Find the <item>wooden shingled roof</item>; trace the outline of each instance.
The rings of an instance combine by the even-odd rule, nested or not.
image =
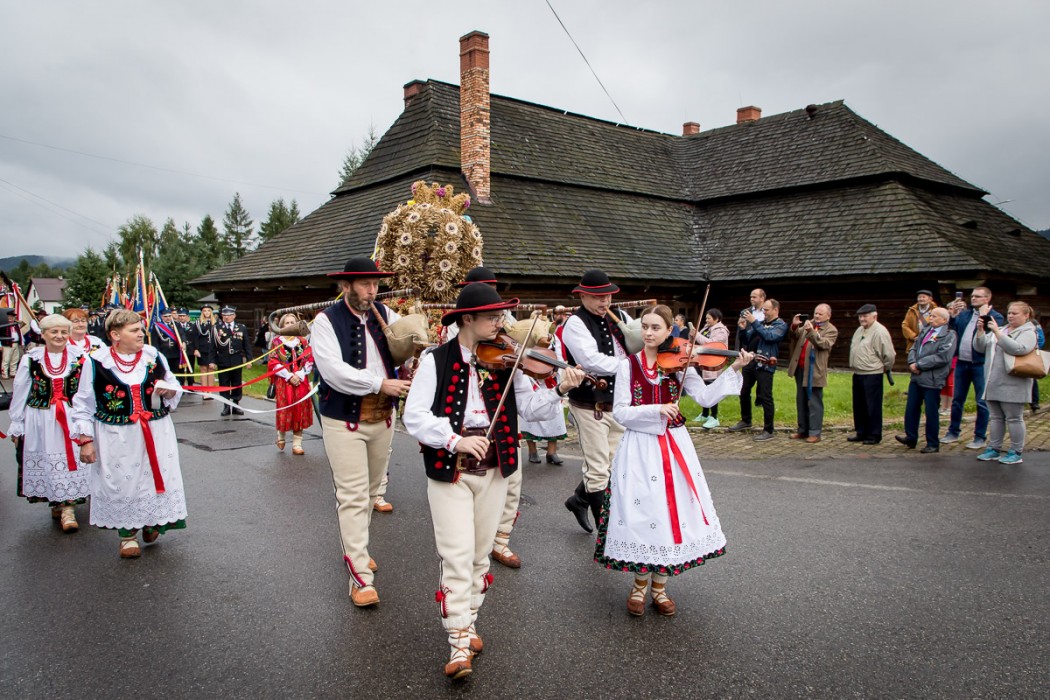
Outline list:
[[[617,281],[661,280],[668,283],[748,279],[755,274],[755,251],[762,251],[763,278],[847,276],[910,272],[995,270],[1003,273],[1044,277],[1050,250],[1049,242],[981,199],[986,193],[903,144],[837,101],[687,136],[677,136],[623,126],[493,94],[491,101],[492,204],[472,207],[470,213],[485,235],[485,260],[506,278],[572,280],[589,267],[602,267]],[[351,179],[338,188],[330,201],[255,251],[194,281],[200,287],[216,289],[317,276],[341,268],[348,257],[371,253],[383,216],[410,197],[410,184],[419,179],[453,184],[460,192],[467,189],[459,164],[459,88],[446,83],[428,80]]]

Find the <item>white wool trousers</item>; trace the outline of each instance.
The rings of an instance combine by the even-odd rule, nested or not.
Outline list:
[[[611,471],[611,464],[624,432],[624,427],[614,419],[611,412],[604,412],[601,420],[595,420],[593,409],[577,407],[570,403],[569,410],[577,427],[583,455],[583,481],[587,492],[602,492],[607,488]]]
[[[369,526],[375,498],[379,495],[381,483],[388,467],[393,433],[392,427],[386,422],[354,424],[357,429],[351,430],[346,423],[322,416],[321,421],[325,449],[332,471],[342,548],[349,575],[355,584],[362,587],[374,584],[374,574],[368,567]]]
[[[451,483],[428,479],[428,495],[437,550],[440,560],[440,577],[439,606],[444,628],[448,630],[465,628],[474,622],[489,585],[490,554],[506,499],[508,480],[503,478],[498,468],[486,470],[485,476],[461,473],[457,481]]]
[[[515,524],[518,514],[522,485],[523,467],[519,458],[518,463],[520,468],[510,476],[506,478],[507,486],[507,492],[498,528],[498,532],[510,534]]]

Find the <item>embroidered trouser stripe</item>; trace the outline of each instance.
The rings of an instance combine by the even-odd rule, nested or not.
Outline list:
[[[322,416],[321,421],[325,449],[332,472],[341,540],[344,557],[349,558],[348,571],[358,586],[371,585],[375,577],[368,567],[369,524],[373,510],[372,505],[379,492],[380,484],[388,466],[393,431],[385,422],[357,424],[355,431],[348,430],[347,423]]]
[[[428,494],[438,554],[441,560],[441,586],[444,591],[444,611],[447,616],[441,621],[446,629],[463,628],[473,622],[473,611],[480,607],[487,584],[490,561],[489,557],[506,497],[507,481],[493,468],[483,476],[463,473],[454,484],[428,479]]]

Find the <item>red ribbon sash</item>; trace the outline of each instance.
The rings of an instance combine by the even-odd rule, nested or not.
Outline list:
[[[64,437],[67,463],[67,467],[69,471],[75,471],[78,469],[70,434],[65,405],[69,400],[64,394],[64,378],[53,378],[52,381],[53,392],[52,393],[51,404],[55,406],[56,418]]]
[[[149,424],[153,416],[152,412],[143,406],[141,400],[141,388],[139,384],[130,387],[133,404],[133,410],[130,420],[137,423],[141,426],[154,481],[156,493],[160,494],[165,493],[165,486],[161,473],[154,440]]]
[[[673,538],[675,544],[682,544],[681,530],[678,515],[677,501],[673,481],[673,466],[671,460],[672,454],[680,469],[701,510],[702,517],[705,525],[709,524],[693,480],[681,450],[670,433],[664,433],[658,437],[661,452],[664,476],[664,483]]]

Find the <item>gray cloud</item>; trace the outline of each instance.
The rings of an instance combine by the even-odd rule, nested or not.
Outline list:
[[[236,190],[258,223],[275,197],[295,198],[306,213],[326,201],[346,150],[374,124],[382,133],[402,110],[401,85],[418,77],[458,82],[458,36],[476,28],[491,34],[492,90],[501,94],[614,121],[620,118],[543,2],[466,4],[313,2],[294,5],[279,2],[33,3],[0,0],[5,21],[0,29],[1,93],[0,135],[216,178],[208,179],[96,159],[0,139],[0,178],[105,225],[87,221],[0,184],[0,240],[5,254],[70,254],[88,244],[100,249],[121,223],[136,214],[197,224],[206,212],[219,220]],[[737,106],[756,103],[766,115],[839,98],[904,142],[992,194],[989,199],[1034,228],[1050,227],[1050,200],[1045,195],[1050,131],[1042,126],[1050,98],[1044,86],[1050,60],[1043,35],[1050,7],[1041,2],[816,2],[607,2],[554,0],[554,5],[631,124],[678,134],[684,121],[698,121],[706,129],[733,123]]]

